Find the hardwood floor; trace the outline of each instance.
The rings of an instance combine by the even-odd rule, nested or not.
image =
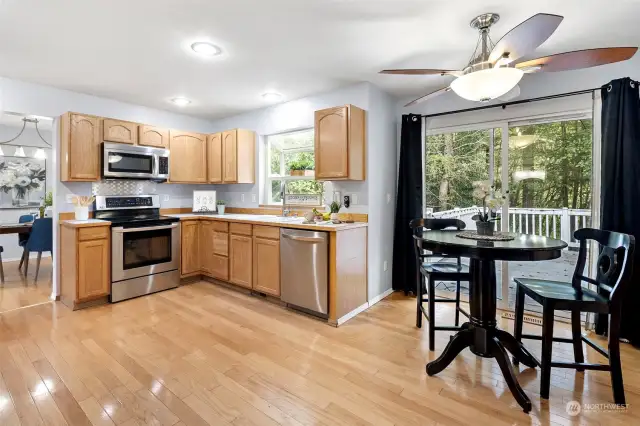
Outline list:
[[[49,302],[52,290],[51,271],[51,258],[47,257],[42,259],[37,283],[34,281],[36,260],[30,259],[28,275],[25,277],[24,273],[18,269],[19,261],[4,262],[5,283],[0,285],[0,313],[41,303]]]
[[[583,410],[576,418],[566,414],[566,402],[607,403],[613,401],[607,373],[553,369],[550,401],[540,401],[538,371],[522,367],[518,377],[535,405],[529,416],[523,413],[510,394],[495,361],[477,358],[467,350],[437,377],[427,377],[424,364],[438,355],[448,341],[448,333],[437,333],[436,353],[429,353],[426,328],[415,329],[415,300],[396,293],[337,329],[270,303],[202,281],[158,294],[110,305],[73,312],[56,302],[0,314],[0,425],[226,425],[479,425],[548,424],[627,425],[640,423],[640,358],[637,351],[623,344],[623,368],[629,408],[623,414]],[[557,344],[554,348],[554,358],[572,359],[572,348]],[[437,319],[444,322],[452,317],[451,307],[438,305]],[[601,356],[586,348],[588,361],[603,361]],[[557,324],[558,335],[570,333],[565,324]],[[528,345],[539,355],[539,344]],[[512,331],[512,323],[504,322],[502,326]],[[527,326],[530,332],[539,332],[539,327]]]

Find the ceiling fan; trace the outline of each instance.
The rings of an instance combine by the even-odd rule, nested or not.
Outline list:
[[[473,101],[486,102],[506,95],[515,88],[525,73],[565,71],[591,67],[628,60],[636,53],[638,47],[621,47],[599,48],[567,52],[512,64],[517,60],[532,52],[552,35],[564,18],[558,15],[540,13],[533,16],[516,26],[494,44],[489,35],[490,27],[501,19],[497,13],[488,13],[475,17],[469,25],[479,31],[479,39],[475,50],[467,66],[462,70],[426,69],[393,69],[380,71],[384,74],[417,75],[448,75],[456,77],[450,85],[416,99],[405,106],[410,106],[433,98],[451,90],[463,98]]]

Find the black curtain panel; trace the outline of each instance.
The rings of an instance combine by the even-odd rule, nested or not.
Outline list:
[[[400,157],[398,173],[398,181],[397,202],[395,216],[395,227],[393,247],[393,275],[392,285],[394,290],[403,290],[406,294],[410,291],[415,292],[416,268],[414,253],[412,233],[408,223],[413,219],[422,217],[422,121],[421,115],[408,114],[402,116]]]
[[[602,106],[601,204],[601,229],[625,233],[640,239],[640,104],[639,83],[628,78],[615,80],[601,88]],[[620,334],[622,338],[627,339],[635,346],[640,346],[640,250],[636,250],[633,257],[634,265],[631,280],[631,294],[624,298]],[[601,314],[596,320],[596,332],[603,335],[607,330],[607,317]]]

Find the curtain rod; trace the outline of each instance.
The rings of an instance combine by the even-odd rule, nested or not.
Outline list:
[[[547,100],[583,94],[591,93],[601,88],[596,88],[594,89],[590,89],[570,92],[552,95],[509,102],[499,104],[485,105],[477,107],[446,112],[422,115],[423,118],[430,118],[454,114],[501,107],[504,109],[508,106],[530,103],[538,101]]]

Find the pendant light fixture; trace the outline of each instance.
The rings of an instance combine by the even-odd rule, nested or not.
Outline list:
[[[0,148],[0,156],[4,156],[4,153],[1,147]]]
[[[46,159],[46,154],[43,148],[50,149],[51,145],[41,134],[38,127],[39,120],[37,118],[27,117],[22,118],[23,126],[19,133],[13,138],[7,141],[0,142],[0,156],[5,156],[4,152],[2,149],[2,145],[9,146],[13,142],[17,140],[23,133],[26,127],[27,123],[33,123],[35,127],[37,135],[44,144],[46,144],[46,147],[35,145],[30,145],[22,144],[17,146],[14,155],[16,157],[26,157],[24,147],[32,147],[37,149],[34,155],[34,158],[39,159]],[[16,146],[15,144],[10,146]]]

